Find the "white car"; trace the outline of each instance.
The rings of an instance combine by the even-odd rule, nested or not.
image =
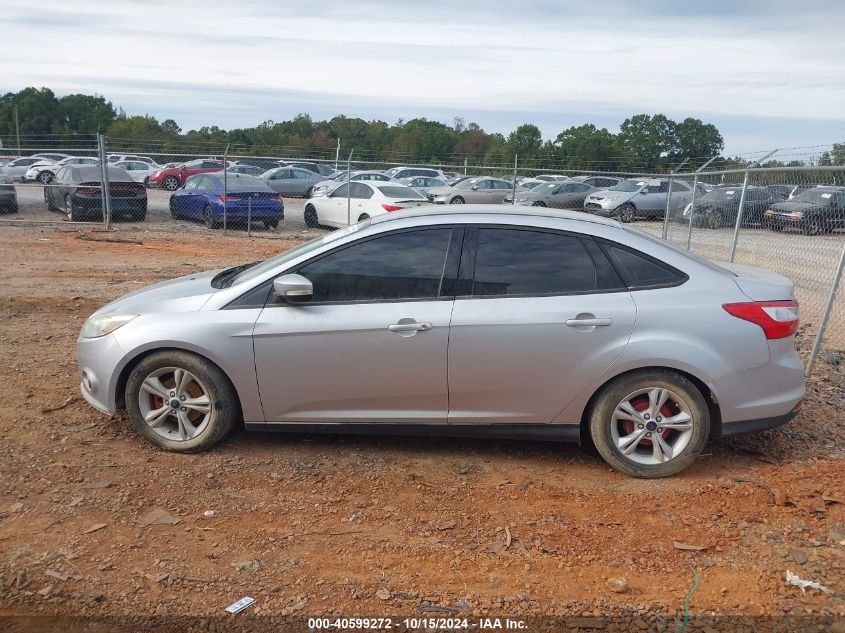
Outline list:
[[[534,177],[534,179],[548,182],[565,181],[569,179],[569,177],[564,175],[556,174],[541,174]]]
[[[342,184],[326,195],[311,198],[307,200],[304,210],[304,219],[307,226],[314,227],[323,225],[337,227],[345,227],[375,216],[423,205],[428,202],[425,196],[410,187],[395,182],[355,181]]]
[[[159,167],[158,163],[153,159],[149,157],[136,155],[110,154],[107,157],[108,162],[113,165],[118,162],[125,161],[137,161],[144,162],[150,165],[152,169],[160,168]]]
[[[30,166],[22,178],[24,182],[33,182],[37,181],[43,184],[49,184],[54,178],[59,169],[65,166],[72,165],[95,165],[99,163],[98,157],[68,157],[58,161],[54,161],[47,159],[43,159]]]
[[[124,169],[135,182],[143,183],[146,187],[150,176],[159,168],[140,160],[121,160],[111,164],[112,166]]]
[[[309,197],[325,196],[336,187],[347,181],[347,174],[344,172],[330,179],[319,182],[313,186]],[[382,172],[374,171],[353,171],[348,179],[352,181],[372,181],[389,182],[392,180],[389,176]]]
[[[448,182],[448,178],[443,171],[439,169],[420,167],[395,167],[383,172],[392,179],[398,180],[416,177],[425,177],[438,178]]]

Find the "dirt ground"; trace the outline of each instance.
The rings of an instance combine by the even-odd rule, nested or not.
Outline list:
[[[845,430],[842,414],[845,356],[826,354],[809,386],[808,402],[797,419],[778,430],[713,443],[693,467],[673,480],[640,481],[612,472],[599,458],[574,446],[534,442],[252,434],[240,430],[212,452],[185,457],[149,447],[133,433],[125,416],[108,419],[79,398],[74,343],[83,320],[105,302],[154,281],[267,256],[301,241],[301,228],[271,239],[223,238],[202,232],[148,231],[124,224],[110,237],[142,243],[86,241],[69,225],[0,225],[0,462],[0,615],[101,617],[106,630],[136,630],[130,625],[106,624],[158,615],[159,622],[182,622],[181,630],[220,630],[232,624],[283,623],[286,616],[569,617],[556,628],[595,628],[601,617],[614,617],[616,630],[678,631],[696,575],[701,579],[688,604],[698,630],[738,630],[746,620],[755,630],[844,630],[845,568]],[[10,621],[21,630],[68,630],[67,625],[48,620]],[[828,587],[829,593],[787,585],[787,570]],[[225,607],[245,595],[257,599],[242,615],[223,620]],[[796,624],[777,629],[787,617]]]

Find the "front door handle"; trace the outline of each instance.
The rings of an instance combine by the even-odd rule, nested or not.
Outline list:
[[[400,322],[400,323],[389,325],[388,328],[391,332],[407,332],[428,331],[433,328],[432,324],[427,322],[418,323],[416,322]]]
[[[612,319],[608,318],[597,318],[581,318],[569,319],[565,321],[565,325],[572,327],[589,327],[610,326],[612,323]]]

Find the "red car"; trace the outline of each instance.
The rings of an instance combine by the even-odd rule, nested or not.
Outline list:
[[[222,160],[209,159],[197,159],[172,168],[166,168],[157,170],[149,177],[148,186],[153,187],[160,187],[169,191],[174,191],[184,184],[187,179],[196,174],[221,171],[223,170],[224,164]]]

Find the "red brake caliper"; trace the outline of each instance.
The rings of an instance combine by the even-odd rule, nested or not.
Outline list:
[[[649,400],[648,396],[644,394],[635,398],[630,401],[635,410],[639,412],[646,411],[649,407]],[[635,422],[628,420],[624,420],[623,424],[626,434],[630,434],[634,432],[635,428]],[[668,403],[664,403],[660,410],[661,415],[665,418],[673,415]],[[664,439],[671,433],[671,429],[662,429],[661,434]],[[651,445],[651,440],[644,438],[639,443],[643,445]]]

